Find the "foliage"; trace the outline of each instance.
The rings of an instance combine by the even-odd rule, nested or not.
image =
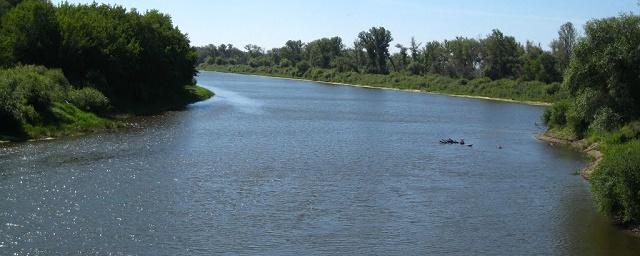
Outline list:
[[[473,78],[478,76],[476,67],[480,65],[482,47],[480,42],[474,39],[459,37],[454,40],[449,41],[445,41],[444,45],[448,58],[447,62],[450,68],[448,70],[450,75],[454,77]]]
[[[512,78],[516,78],[519,72],[520,64],[520,57],[522,54],[522,48],[516,41],[514,37],[506,36],[499,30],[494,30],[490,36],[483,40],[484,49],[483,50],[483,57],[485,64],[482,72],[486,76],[492,79]]]
[[[57,14],[63,38],[60,61],[62,69],[73,83],[95,87],[111,99],[117,106],[127,101],[143,103],[160,100],[168,95],[183,91],[185,85],[191,84],[195,71],[196,52],[190,47],[188,38],[174,27],[169,16],[153,11],[141,14],[134,10],[128,11],[123,7],[94,4],[90,5],[75,5],[64,3],[57,8]]]
[[[364,31],[359,34],[356,43],[359,52],[362,48],[366,51],[368,58],[368,70],[373,73],[382,74],[388,73],[387,62],[389,55],[389,46],[393,39],[391,32],[382,27],[373,27],[368,31]]]
[[[42,121],[46,116],[52,103],[61,101],[66,93],[70,86],[60,71],[54,71],[48,70],[42,67],[28,66],[7,70],[0,70],[0,120],[3,124],[0,128],[3,132],[21,132],[23,123],[34,123]]]
[[[11,66],[18,63],[27,64],[36,64],[45,65],[51,67],[56,67],[60,64],[58,58],[61,41],[59,25],[55,15],[55,10],[53,6],[49,1],[41,0],[27,0],[22,2],[12,9],[1,19],[0,28],[0,66]]]
[[[344,46],[340,37],[322,38],[305,44],[301,40],[288,40],[283,47],[265,51],[256,45],[251,45],[243,51],[232,46],[223,44],[219,46],[211,45],[196,47],[198,65],[248,65],[257,69],[263,69],[295,67],[299,62],[306,61],[310,68],[335,69],[339,72],[354,72],[372,74],[387,74],[391,71],[416,75],[438,74],[456,78],[473,79],[485,76],[494,80],[507,79],[521,79],[529,81],[540,81],[551,84],[563,80],[559,69],[562,56],[557,52],[545,51],[538,45],[528,41],[525,47],[515,41],[514,37],[504,35],[498,30],[494,30],[492,34],[484,39],[477,39],[460,37],[450,40],[427,42],[424,46],[413,38],[406,47],[401,43],[394,44],[398,51],[392,55],[388,49],[393,39],[391,32],[383,27],[374,27],[366,31],[359,33],[352,47],[348,48]],[[568,28],[565,24],[559,33],[560,37],[557,41],[568,42]],[[561,91],[555,86],[550,88],[552,94]],[[305,74],[298,71],[299,75]]]
[[[342,55],[344,46],[340,37],[335,37],[331,38],[324,38],[317,40],[311,42],[307,44],[304,50],[305,57],[313,67],[326,68],[330,68],[335,59]]]
[[[454,94],[482,96],[527,101],[554,102],[567,97],[563,90],[549,94],[548,85],[537,81],[493,80],[486,78],[477,78],[463,82],[459,79],[451,78],[447,76],[430,74],[425,76],[419,76],[402,73],[391,73],[387,75],[379,74],[370,74],[354,72],[341,72],[336,69],[327,69],[311,68],[305,72],[300,72],[295,68],[266,67],[254,68],[247,65],[228,65],[220,66],[216,65],[208,66],[204,65],[200,67],[205,70],[238,73],[263,75],[280,77],[297,78],[328,82],[368,85],[376,87],[406,89]]]
[[[214,96],[213,92],[205,88],[197,86],[189,85],[191,86],[186,86],[186,95],[187,99],[186,102],[190,103],[194,103],[199,101],[203,101],[208,99]]]
[[[39,66],[21,66],[14,68],[0,71],[0,124],[0,135],[12,135],[22,137],[49,136],[54,131],[69,131],[108,124],[108,122],[92,114],[76,108],[76,106],[85,108],[89,106],[98,106],[106,108],[105,102],[99,102],[107,99],[94,89],[74,90],[60,70],[52,70]],[[79,98],[84,96],[83,102],[79,103]],[[67,103],[67,101],[73,102],[77,106]]]
[[[90,87],[86,87],[78,90],[73,90],[69,93],[68,97],[68,101],[78,108],[84,111],[104,114],[109,110],[110,104],[109,99],[96,89]]]
[[[597,91],[602,98],[601,104],[610,108],[615,112],[619,114],[626,120],[633,120],[640,116],[640,88],[637,83],[640,76],[640,72],[637,68],[640,64],[640,49],[636,46],[640,45],[640,16],[623,15],[619,17],[592,21],[586,25],[586,38],[578,43],[574,50],[574,55],[567,71],[565,83],[572,95],[576,95],[586,88]]]
[[[571,103],[569,100],[563,100],[558,102],[557,102],[551,107],[546,109],[543,115],[543,120],[549,127],[553,128],[562,127],[567,124],[567,113]]]
[[[525,52],[522,57],[522,62],[524,63],[522,73],[522,77],[527,80],[535,80],[549,83],[554,82],[558,82],[561,80],[561,76],[556,67],[557,61],[552,54],[543,50],[539,45],[535,45],[531,42],[527,42],[525,48]]]
[[[591,176],[591,189],[593,192],[595,201],[601,211],[606,214],[616,218],[623,223],[635,223],[640,221],[640,141],[635,140],[625,144],[610,146],[605,152],[605,157],[598,168]]]
[[[558,39],[551,42],[552,53],[556,58],[558,71],[563,74],[569,63],[574,48],[576,44],[578,39],[578,35],[574,25],[570,22],[563,24],[558,32]]]
[[[311,67],[311,65],[306,61],[300,61],[300,62],[296,64],[297,75],[299,76],[303,76]]]
[[[622,122],[622,118],[617,113],[613,112],[613,110],[608,107],[604,107],[595,112],[594,119],[591,124],[589,128],[596,131],[611,131],[618,128]]]

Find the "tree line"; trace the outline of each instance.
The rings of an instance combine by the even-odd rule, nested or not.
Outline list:
[[[66,2],[56,6],[47,0],[0,0],[0,69],[15,69],[7,74],[13,74],[0,79],[0,119],[5,129],[10,124],[20,127],[27,123],[42,123],[44,119],[26,113],[33,109],[42,116],[50,116],[52,104],[41,104],[37,102],[49,102],[53,99],[65,102],[72,102],[68,93],[58,93],[61,97],[48,98],[44,96],[47,92],[37,92],[42,87],[33,84],[51,81],[59,85],[49,88],[67,92],[64,85],[71,84],[70,90],[93,90],[83,102],[94,101],[103,102],[103,96],[108,99],[110,112],[130,112],[135,108],[186,104],[175,100],[189,93],[187,85],[193,85],[196,72],[196,52],[186,35],[173,25],[171,17],[154,10],[143,13],[118,6],[99,4],[71,4]],[[62,71],[62,76],[53,75],[70,83],[42,78],[43,74],[50,78],[50,73],[37,68],[21,68],[27,65],[41,66]]]
[[[419,43],[413,37],[408,45],[396,44],[392,46],[393,38],[391,32],[383,27],[373,27],[367,31],[360,32],[352,46],[348,48],[340,37],[324,38],[305,43],[299,40],[288,40],[283,47],[266,50],[253,44],[246,45],[242,50],[230,44],[212,45],[197,47],[197,63],[209,65],[248,65],[252,67],[294,67],[299,69],[299,73],[303,73],[311,68],[334,69],[339,72],[352,72],[376,74],[387,74],[391,72],[400,72],[416,75],[435,74],[458,78],[471,79],[481,77],[487,77],[494,80],[501,79],[519,79],[529,81],[560,82],[569,62],[574,47],[578,39],[578,33],[572,23],[566,23],[560,28],[557,39],[550,44],[550,50],[545,50],[541,45],[528,41],[524,45],[516,41],[514,37],[506,35],[497,29],[483,39],[460,37],[450,40]],[[390,47],[398,48],[396,53],[391,54]]]

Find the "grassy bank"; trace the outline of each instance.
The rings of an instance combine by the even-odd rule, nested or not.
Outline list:
[[[214,93],[204,88],[192,85],[187,86],[173,94],[159,99],[150,104],[140,103],[133,101],[122,102],[114,107],[112,100],[106,97],[98,90],[88,87],[78,89],[71,85],[60,70],[52,70],[37,66],[20,66],[15,68],[0,70],[0,140],[20,141],[24,140],[66,136],[113,129],[122,126],[116,116],[143,114],[153,114],[168,110],[182,108],[186,105],[212,97]]]
[[[255,68],[245,65],[201,65],[200,70],[259,75],[289,78],[305,79],[314,81],[360,85],[364,85],[372,87],[402,89],[454,95],[463,95],[502,99],[513,101],[548,103],[553,103],[566,97],[558,83],[546,84],[538,81],[494,80],[486,78],[477,78],[472,80],[451,78],[446,76],[432,75],[419,76],[402,73],[392,73],[388,75],[367,74],[352,72],[338,72],[333,69],[324,69],[312,68],[304,72],[292,67],[286,68],[275,68],[263,67]]]
[[[590,129],[582,135],[578,135],[569,127],[555,127],[537,137],[554,145],[564,145],[578,151],[584,152],[589,158],[590,162],[581,172],[582,176],[589,180],[596,205],[601,212],[612,218],[615,223],[640,235],[640,171],[640,124],[639,120],[610,131],[599,131],[595,129]]]

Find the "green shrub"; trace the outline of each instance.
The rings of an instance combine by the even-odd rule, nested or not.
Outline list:
[[[45,117],[53,102],[57,102],[61,100],[69,89],[70,85],[60,70],[49,70],[43,67],[33,66],[22,66],[14,68],[0,71],[0,122],[7,125],[3,126],[3,130],[16,132],[25,122],[40,122]]]
[[[84,88],[70,91],[68,98],[70,103],[82,110],[96,113],[101,114],[106,113],[110,105],[108,98],[104,96],[101,92],[93,88],[89,87]]]
[[[552,84],[548,84],[545,88],[546,93],[549,95],[553,95],[557,94],[560,90],[560,84],[558,83],[550,83]]]
[[[622,117],[618,114],[614,112],[611,108],[607,107],[603,107],[597,111],[591,124],[589,128],[599,131],[611,131],[618,128],[622,122]]]
[[[417,62],[411,62],[408,66],[407,68],[411,74],[416,75],[420,75],[424,73],[425,67],[421,63]]]
[[[640,141],[635,140],[626,144],[609,146],[606,150],[604,158],[597,170],[591,175],[591,189],[594,195],[594,199],[600,211],[619,220],[622,223],[637,223],[640,219]]]
[[[286,59],[282,59],[280,62],[279,66],[282,68],[287,68],[291,66],[292,66],[292,64],[290,60]]]
[[[100,111],[105,111],[108,104],[107,98],[95,89],[87,88],[80,90],[74,90],[60,70],[52,70],[39,66],[21,66],[10,69],[0,70],[0,125],[0,135],[25,138],[31,137],[46,136],[63,133],[72,133],[83,128],[101,126],[109,122],[95,117],[92,113],[84,112],[89,110],[93,112]],[[63,115],[63,113],[72,113],[72,115]],[[69,104],[64,101],[69,101],[74,104]]]
[[[546,109],[543,115],[543,120],[548,126],[553,128],[555,127],[559,127],[563,126],[567,124],[567,112],[570,106],[570,101],[564,100],[556,103],[551,107]]]
[[[310,64],[306,61],[300,61],[300,62],[296,64],[297,74],[298,76],[302,76],[311,68]]]
[[[581,92],[575,99],[571,105],[567,113],[567,122],[571,128],[575,131],[580,135],[584,133],[593,121],[596,113],[602,105],[603,97],[600,93],[590,88],[584,88]]]

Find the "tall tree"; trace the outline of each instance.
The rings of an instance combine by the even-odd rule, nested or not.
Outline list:
[[[303,45],[302,41],[298,40],[296,41],[292,40],[288,40],[285,45],[281,50],[281,55],[283,59],[286,59],[294,65],[300,61],[301,61],[303,56],[302,55]]]
[[[600,103],[621,115],[628,121],[640,118],[640,58],[640,16],[626,14],[618,17],[590,21],[585,26],[585,38],[577,43],[565,76],[564,83],[572,95],[579,97],[592,95],[601,99]],[[588,123],[594,116],[582,115],[584,123]],[[580,111],[587,106],[577,106],[576,110]]]
[[[369,69],[375,73],[384,74],[388,73],[387,62],[390,56],[389,53],[389,47],[392,40],[391,32],[382,27],[373,27],[368,31],[363,31],[358,36],[358,44],[367,51],[367,54],[369,58]]]
[[[476,77],[480,61],[481,47],[479,42],[476,40],[467,38],[459,37],[454,40],[449,41],[445,41],[444,48],[445,46],[447,52],[450,75],[458,77],[471,78]]]
[[[313,41],[307,44],[304,48],[305,57],[309,62],[312,66],[316,67],[325,68],[330,68],[332,63],[334,59],[342,55],[342,53],[344,46],[340,37],[333,37],[331,38],[324,38]]]
[[[565,71],[569,63],[572,53],[577,41],[578,35],[576,30],[574,26],[571,22],[569,22],[562,25],[558,32],[558,39],[554,40],[551,44],[552,51],[554,56],[558,59],[558,68],[561,73]]]
[[[403,45],[398,43],[394,46],[399,50],[398,56],[399,68],[401,70],[407,67],[409,61],[408,48],[403,46]]]
[[[256,58],[261,56],[264,54],[264,50],[260,47],[256,45],[252,44],[249,44],[244,47],[248,54],[249,54],[249,58]]]
[[[504,35],[501,31],[496,29],[486,39],[482,40],[483,48],[483,74],[491,79],[516,78],[519,72],[520,66],[520,57],[523,51],[522,47],[516,41],[514,37]]]
[[[417,43],[417,40],[416,42],[415,37],[412,37],[411,40],[409,49],[410,49],[411,54],[411,58],[413,62],[418,62],[419,55],[419,51],[422,44],[423,43]]]
[[[439,74],[446,74],[447,67],[448,57],[446,50],[443,44],[437,41],[427,42],[423,50],[423,59],[425,68],[428,73]]]
[[[526,80],[536,80],[548,83],[560,81],[561,76],[556,68],[556,58],[550,53],[543,50],[540,46],[528,41],[525,46],[525,52],[522,57],[523,68],[522,69],[522,77]]]

